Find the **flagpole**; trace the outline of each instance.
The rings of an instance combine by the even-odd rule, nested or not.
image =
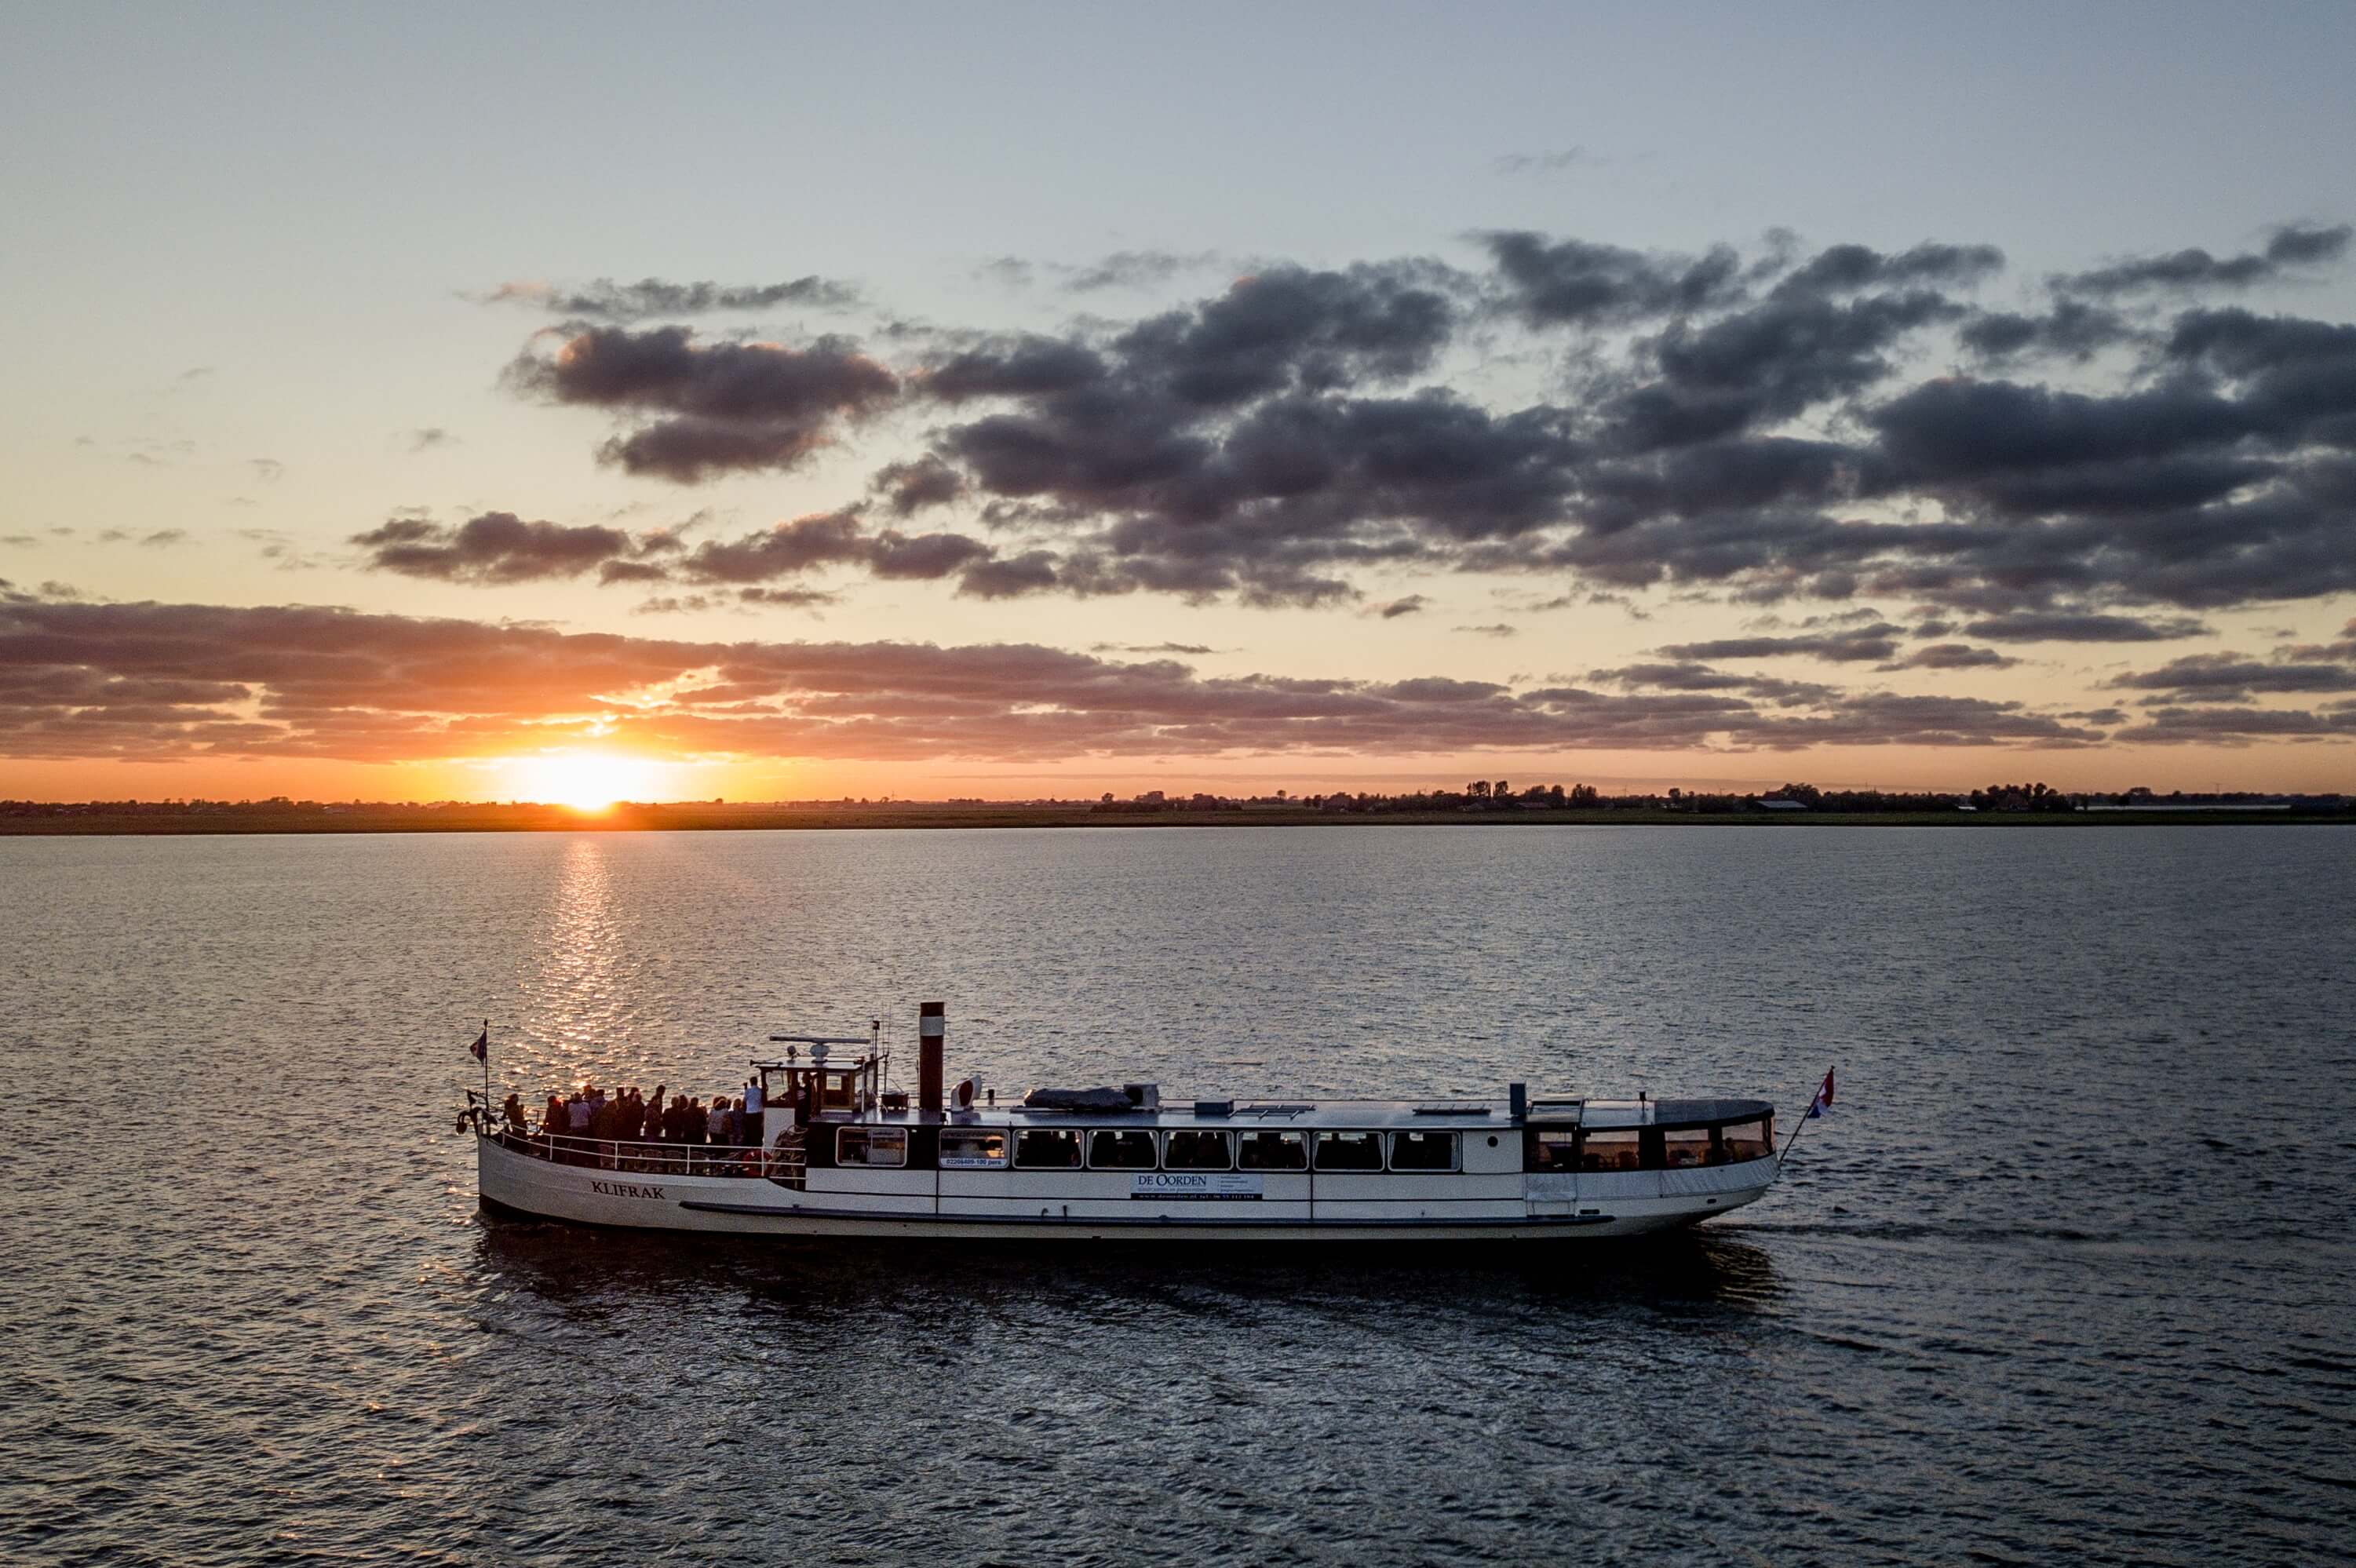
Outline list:
[[[1814,1119],[1816,1105],[1824,1091],[1820,1088],[1815,1096],[1812,1096],[1809,1110],[1802,1113],[1797,1119],[1791,1135],[1778,1159],[1778,1175],[1808,1120]],[[1828,1066],[1827,1079],[1836,1069]]]
[[[483,1037],[485,1041],[485,1048],[481,1058],[484,1079],[484,1097],[485,1113],[487,1118],[490,1114],[491,1100],[490,1078],[487,1062],[487,1018],[483,1023]]]

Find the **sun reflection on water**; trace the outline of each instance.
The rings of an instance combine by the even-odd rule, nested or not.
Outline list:
[[[623,925],[618,907],[614,867],[603,840],[584,833],[568,838],[546,918],[540,927],[539,950],[524,979],[526,1017],[555,1061],[558,1080],[570,1089],[623,1055],[635,1055],[626,1043],[628,1011]]]

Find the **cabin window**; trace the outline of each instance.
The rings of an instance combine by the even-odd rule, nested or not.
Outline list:
[[[1772,1122],[1762,1119],[1730,1125],[1719,1130],[1725,1163],[1737,1163],[1767,1157],[1772,1154]]]
[[[1239,1140],[1237,1168],[1245,1170],[1303,1170],[1308,1165],[1304,1136],[1298,1132],[1259,1131],[1242,1134]]]
[[[1170,1133],[1166,1138],[1164,1153],[1165,1168],[1172,1170],[1222,1171],[1229,1169],[1232,1163],[1227,1136],[1223,1131],[1182,1130]]]
[[[1316,1134],[1316,1167],[1323,1171],[1380,1171],[1383,1167],[1382,1138],[1380,1133],[1370,1132],[1322,1132]]]
[[[907,1133],[905,1128],[851,1126],[839,1129],[836,1161],[840,1166],[901,1167],[906,1165]]]
[[[1007,1140],[1003,1131],[946,1128],[939,1133],[938,1164],[944,1169],[999,1168],[1007,1165]]]
[[[1396,1171],[1450,1172],[1457,1168],[1457,1134],[1444,1132],[1402,1132],[1391,1133],[1390,1169]]]
[[[1089,1137],[1088,1162],[1091,1168],[1113,1170],[1152,1170],[1157,1165],[1156,1141],[1152,1132],[1141,1130],[1107,1130],[1095,1131]]]
[[[1082,1164],[1080,1137],[1076,1131],[1050,1128],[1027,1128],[1017,1134],[1014,1163],[1017,1169],[1077,1169]]]
[[[1663,1132],[1665,1168],[1686,1168],[1723,1162],[1711,1160],[1711,1135],[1708,1129],[1675,1129]]]
[[[1578,1169],[1583,1172],[1636,1171],[1641,1167],[1639,1131],[1632,1129],[1591,1130],[1585,1133],[1580,1144]]]
[[[1569,1173],[1577,1169],[1576,1157],[1577,1133],[1574,1128],[1533,1129],[1528,1133],[1526,1144],[1526,1169],[1538,1173]]]
[[[855,1074],[849,1072],[829,1072],[821,1076],[820,1110],[849,1110],[853,1108]]]

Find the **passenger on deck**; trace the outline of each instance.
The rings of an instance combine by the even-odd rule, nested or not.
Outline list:
[[[517,1093],[509,1093],[501,1108],[506,1130],[518,1135],[528,1136],[530,1131],[527,1114]]]
[[[569,1112],[565,1101],[560,1094],[552,1093],[549,1096],[543,1114],[541,1132],[548,1136],[561,1135],[569,1130]]]
[[[584,1090],[573,1098],[567,1108],[569,1130],[572,1135],[584,1137],[589,1135],[594,1108],[588,1087],[584,1086]]]
[[[716,1096],[706,1115],[706,1129],[708,1143],[716,1145],[731,1144],[734,1141],[729,1134],[727,1104],[723,1098]]]

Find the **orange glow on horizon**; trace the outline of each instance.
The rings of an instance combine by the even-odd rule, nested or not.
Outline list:
[[[656,800],[676,793],[669,781],[670,767],[653,758],[601,751],[557,751],[518,759],[500,765],[504,776],[513,781],[506,792],[510,798],[562,805],[589,815],[601,814],[620,800]]]

